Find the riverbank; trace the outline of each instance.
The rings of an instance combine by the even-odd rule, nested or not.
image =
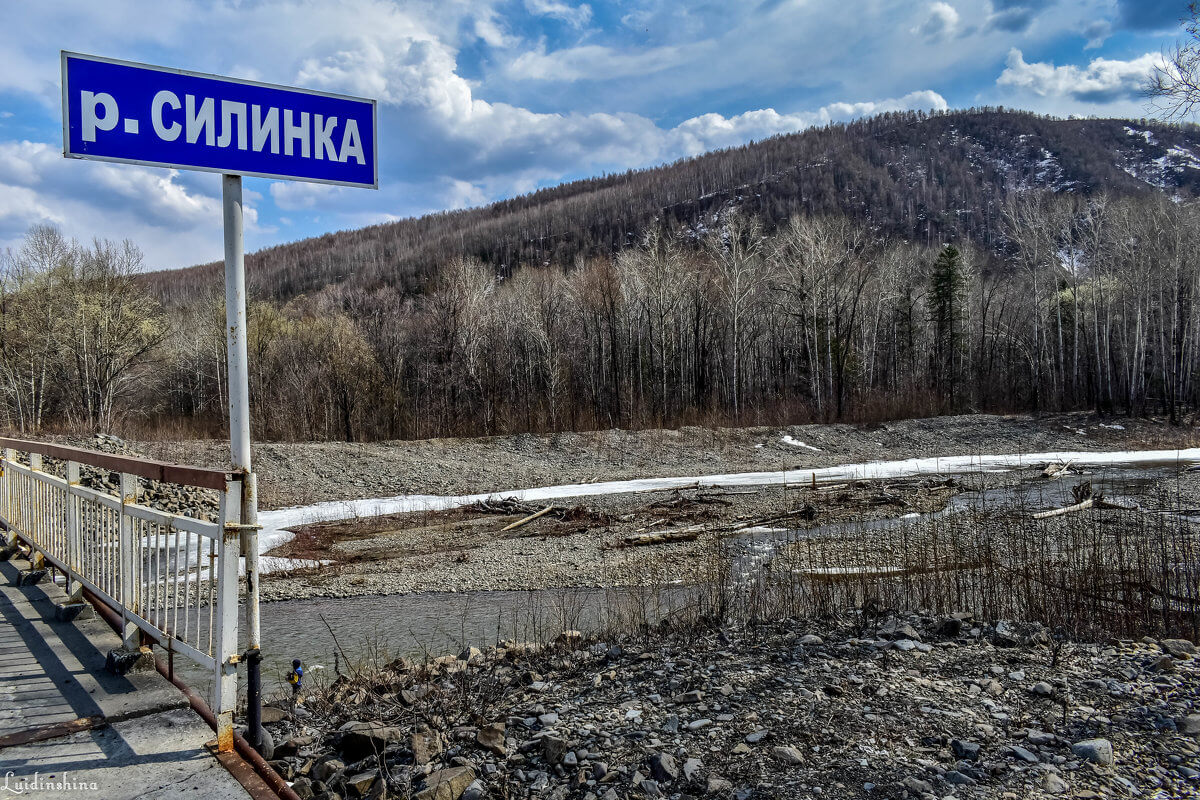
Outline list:
[[[321,442],[261,442],[254,445],[254,463],[259,476],[261,508],[274,509],[324,502],[404,495],[460,495],[507,491],[524,487],[646,478],[823,468],[842,464],[921,457],[1070,450],[1076,451],[1174,449],[1196,446],[1200,438],[1192,428],[1171,427],[1158,418],[1103,418],[1083,413],[1039,415],[964,415],[894,421],[869,425],[829,424],[776,427],[716,428],[685,427],[678,430],[625,430],[367,443]],[[127,450],[162,460],[218,468],[228,464],[228,444],[220,440],[126,441]]]
[[[271,712],[277,766],[304,798],[410,796],[420,800],[501,797],[607,800],[666,797],[785,798],[1114,796],[1145,795],[1180,797],[1195,793],[1200,767],[1200,664],[1190,641],[1112,641],[1102,644],[1059,640],[1035,625],[983,624],[964,611],[943,617],[847,615],[821,623],[793,620],[753,627],[694,628],[586,642],[569,633],[547,648],[514,644],[413,664],[403,660],[365,665],[324,686],[315,686],[295,712]]]

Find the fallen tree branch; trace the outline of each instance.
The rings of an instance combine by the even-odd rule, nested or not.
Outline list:
[[[518,529],[526,524],[543,516],[551,512],[555,508],[552,506],[548,506],[535,513],[525,517],[503,528],[501,532],[505,532]]]

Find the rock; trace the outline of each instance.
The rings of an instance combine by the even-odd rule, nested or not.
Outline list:
[[[658,798],[663,796],[662,792],[657,781],[647,779],[640,782],[639,787],[646,797],[651,798]]]
[[[442,744],[440,734],[426,729],[418,729],[411,734],[411,747],[413,754],[414,764],[421,765],[430,763],[434,758],[442,752]]]
[[[911,792],[919,794],[933,794],[934,788],[932,784],[927,781],[914,777],[906,777],[902,782],[903,786]]]
[[[1197,651],[1196,645],[1190,641],[1185,639],[1164,639],[1159,642],[1160,647],[1168,654],[1177,658],[1194,655]]]
[[[824,644],[824,640],[819,636],[812,634],[808,634],[800,638],[799,644],[805,646],[819,646]]]
[[[764,729],[760,729],[749,734],[745,737],[745,742],[752,744],[756,744],[768,735],[768,731]]]
[[[1054,694],[1054,689],[1052,685],[1044,681],[1039,681],[1030,688],[1030,692],[1035,695],[1048,697]]]
[[[360,796],[365,797],[379,776],[379,769],[374,769],[359,773],[345,780],[345,786],[355,791]]]
[[[904,638],[902,639],[894,640],[891,644],[892,648],[905,652],[910,651],[916,648],[916,642],[911,639]]]
[[[775,759],[790,766],[796,766],[804,763],[803,755],[795,747],[789,746],[775,746],[771,752]]]
[[[663,753],[656,753],[650,759],[650,769],[654,779],[660,783],[667,783],[676,780],[679,776],[679,771],[677,763],[673,756]]]
[[[292,790],[303,800],[312,800],[315,795],[312,787],[312,783],[307,777],[300,777],[295,779],[291,786]]]
[[[481,800],[487,795],[487,788],[483,781],[476,779],[468,787],[463,794],[461,800]]]
[[[476,735],[476,742],[485,749],[502,758],[508,754],[505,743],[505,733],[506,727],[504,723],[491,723],[480,728]]]
[[[1027,763],[1034,764],[1039,762],[1039,757],[1027,749],[1019,746],[1009,746],[1009,752],[1019,760]]]
[[[949,638],[955,638],[961,633],[963,625],[963,621],[954,617],[941,619],[934,627],[933,632],[937,635]]]
[[[426,777],[423,788],[413,796],[413,800],[458,800],[475,780],[475,773],[471,767],[459,766],[436,771]]]
[[[684,763],[682,769],[685,780],[692,783],[697,778],[703,762],[696,758],[687,758]]]
[[[972,785],[976,784],[976,780],[965,774],[956,770],[952,770],[947,772],[943,775],[943,779],[948,783],[952,785]]]
[[[351,721],[338,728],[342,735],[341,750],[352,763],[368,755],[382,753],[388,745],[404,741],[405,731],[398,727],[385,725],[378,722]]]
[[[695,720],[687,724],[687,729],[693,731],[701,729],[712,724],[712,720],[705,718],[701,719]]]
[[[977,761],[981,748],[980,744],[962,740],[955,739],[951,741],[951,749],[956,758],[969,761]]]
[[[1066,782],[1056,773],[1048,772],[1043,775],[1041,783],[1043,789],[1050,794],[1062,794],[1067,792],[1069,788]]]
[[[724,793],[732,791],[733,785],[729,780],[716,776],[711,776],[707,779],[706,788],[707,794]]]
[[[476,662],[482,659],[482,653],[476,646],[470,646],[461,652],[458,656],[458,660],[468,662]]]
[[[275,724],[283,721],[289,718],[290,714],[283,709],[271,706],[263,706],[261,710],[261,720],[262,724]]]
[[[334,775],[344,770],[346,766],[344,762],[336,758],[327,758],[316,763],[311,771],[311,775],[314,780],[326,782]]]
[[[1192,714],[1185,717],[1181,717],[1176,720],[1176,724],[1178,731],[1182,734],[1196,737],[1200,737],[1200,714]]]
[[[1110,741],[1106,739],[1096,738],[1075,743],[1071,747],[1072,752],[1078,757],[1091,762],[1106,766],[1112,765],[1115,759],[1112,745]]]
[[[562,762],[568,748],[568,744],[565,740],[558,737],[550,736],[544,736],[541,741],[543,757],[549,764],[556,765]]]

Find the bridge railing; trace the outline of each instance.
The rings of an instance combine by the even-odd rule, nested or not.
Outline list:
[[[0,517],[10,533],[30,547],[37,567],[43,561],[66,576],[68,592],[78,599],[84,589],[122,617],[126,647],[135,648],[146,641],[190,659],[213,675],[212,708],[218,720],[218,743],[221,749],[232,748],[232,719],[237,696],[238,601],[242,482],[240,475],[43,443],[0,438]],[[188,502],[191,514],[173,513],[152,506],[146,495],[161,497],[184,493],[194,500],[195,490],[208,490],[211,513],[194,512],[204,502]]]

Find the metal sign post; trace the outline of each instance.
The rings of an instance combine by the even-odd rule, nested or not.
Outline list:
[[[249,403],[242,175],[372,188],[378,188],[376,109],[375,101],[71,53],[62,52],[64,156],[68,157],[222,173],[230,437],[232,469],[242,475],[242,496],[238,528],[245,565],[248,651],[240,657],[247,663],[248,731],[251,744],[261,750],[261,661],[259,605],[259,562],[256,477],[252,470]]]

